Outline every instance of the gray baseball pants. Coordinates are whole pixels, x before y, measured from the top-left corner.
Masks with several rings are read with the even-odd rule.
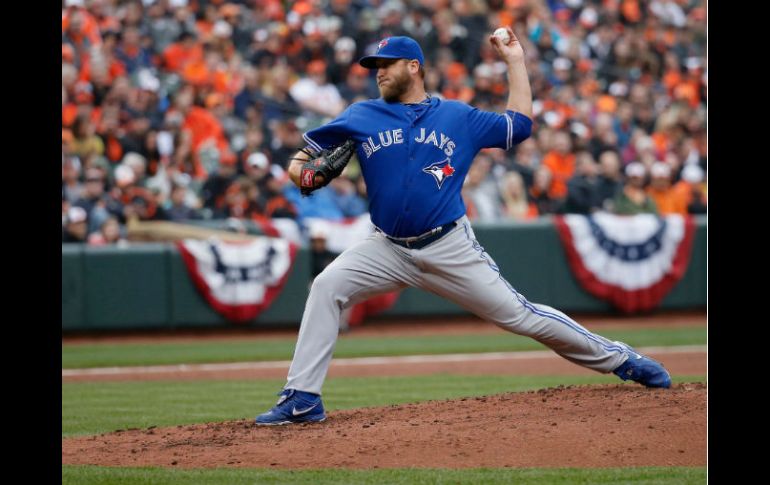
[[[463,216],[456,227],[439,239],[421,249],[409,249],[393,243],[378,231],[341,254],[313,282],[306,305],[294,354],[285,388],[320,394],[326,376],[338,335],[341,311],[380,293],[397,290],[409,286],[421,288],[452,301],[483,319],[490,321],[508,331],[536,339],[569,361],[603,373],[611,372],[627,359],[627,355],[621,346],[589,331],[561,312],[548,306],[529,302],[503,278],[494,262],[477,241],[467,217]]]

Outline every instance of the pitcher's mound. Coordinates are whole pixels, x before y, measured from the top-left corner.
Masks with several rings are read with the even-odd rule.
[[[350,468],[436,467],[441,468],[502,467],[619,467],[642,466],[706,466],[706,386],[701,383],[677,384],[670,389],[647,389],[635,384],[560,387],[534,391],[372,408],[327,412],[328,418],[324,423],[257,428],[251,419],[217,423],[122,431],[96,436],[62,439],[62,463],[120,466],[235,467],[300,469],[337,467]]]

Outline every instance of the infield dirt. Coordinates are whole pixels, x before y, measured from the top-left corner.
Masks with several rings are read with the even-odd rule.
[[[95,436],[62,439],[62,460],[64,464],[86,464],[116,466],[154,466],[190,468],[231,467],[275,468],[279,469],[429,467],[454,468],[496,467],[582,467],[671,466],[706,466],[706,386],[701,383],[677,384],[670,389],[647,389],[634,384],[559,387],[536,391],[330,412],[326,421],[318,424],[274,427],[256,427],[250,419],[218,423],[122,431]]]

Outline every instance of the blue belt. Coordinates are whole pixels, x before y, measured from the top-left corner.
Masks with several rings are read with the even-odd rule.
[[[420,249],[436,241],[446,235],[453,228],[457,226],[457,222],[453,221],[437,228],[424,235],[413,238],[398,239],[385,235],[387,239],[396,244],[411,249]]]

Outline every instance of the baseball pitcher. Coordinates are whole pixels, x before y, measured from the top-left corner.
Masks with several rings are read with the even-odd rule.
[[[375,295],[411,286],[438,294],[508,331],[535,339],[570,361],[602,373],[614,372],[623,380],[631,379],[648,387],[670,387],[670,376],[661,364],[639,354],[625,344],[592,333],[560,311],[545,305],[531,303],[504,279],[495,263],[476,239],[461,196],[462,185],[474,157],[483,148],[494,147],[508,150],[531,135],[532,97],[522,47],[512,30],[506,27],[507,35],[491,35],[489,40],[507,65],[509,94],[505,113],[483,112],[462,102],[432,98],[424,88],[424,57],[418,42],[408,37],[392,37],[381,40],[376,54],[359,59],[360,66],[375,70],[381,98],[352,104],[332,122],[304,134],[307,145],[290,163],[289,174],[305,195],[323,186],[340,173],[356,149],[367,188],[371,218],[377,230],[365,240],[345,251],[315,279],[306,304],[288,380],[275,407],[256,417],[256,424],[265,425],[323,421],[326,417],[320,395],[337,338],[341,311]]]

